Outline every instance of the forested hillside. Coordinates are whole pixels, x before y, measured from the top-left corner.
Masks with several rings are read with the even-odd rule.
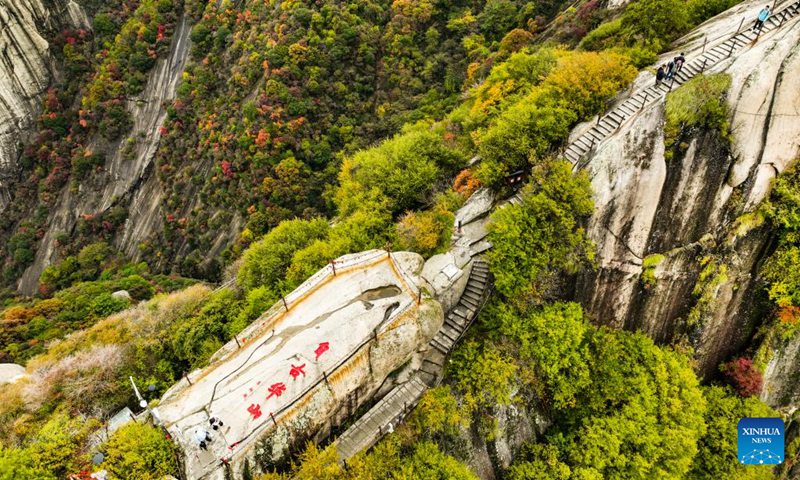
[[[93,28],[52,32],[51,44],[60,73],[46,93],[36,130],[25,145],[0,226],[4,290],[0,299],[0,361],[25,365],[25,379],[0,385],[0,479],[86,478],[94,468],[105,468],[113,479],[153,479],[182,474],[181,451],[149,423],[130,423],[103,439],[94,435],[123,406],[139,411],[128,377],[147,387],[150,403],[193,370],[208,365],[212,355],[280,299],[338,256],[375,248],[413,251],[427,258],[450,250],[458,211],[480,189],[488,189],[502,203],[488,217],[486,259],[493,275],[494,294],[447,363],[443,383],[427,392],[411,415],[372,449],[342,463],[328,442],[291,445],[292,455],[277,462],[261,453],[225,474],[234,479],[642,479],[788,479],[797,474],[796,380],[787,378],[772,391],[762,390],[769,362],[785,366],[784,351],[796,341],[800,283],[797,279],[797,170],[780,170],[771,193],[752,206],[742,199],[756,181],[734,191],[717,228],[698,239],[651,241],[625,285],[636,298],[627,324],[585,299],[593,281],[608,290],[623,291],[604,277],[608,248],[596,239],[616,213],[610,191],[630,177],[608,166],[578,168],[560,156],[564,146],[628,91],[650,82],[673,41],[739,2],[735,0],[528,1],[516,0],[275,1],[130,0],[83,3]],[[637,145],[629,131],[641,122],[651,147],[637,152],[636,169],[655,163],[654,143],[662,142],[662,159],[677,172],[692,152],[708,149],[715,162],[735,158],[738,131],[731,126],[730,96],[740,77],[722,69],[698,74],[620,130],[626,148]],[[736,422],[743,416],[783,416],[787,425],[787,461],[779,467],[740,465],[736,457]],[[732,339],[706,329],[729,270],[745,269],[753,310],[718,314],[746,326]],[[668,265],[687,259],[700,273],[677,275],[689,285],[668,336],[643,327],[662,287],[673,284]],[[174,66],[174,93],[155,106],[164,119],[145,135],[132,112],[167,66]],[[123,161],[138,165],[123,194],[112,193]],[[758,257],[740,266],[750,251],[735,242],[757,231]],[[707,338],[726,346],[702,357]],[[636,155],[626,156],[593,151],[589,155],[624,161]],[[606,174],[612,177],[608,191],[596,191]],[[33,278],[37,292],[17,292]],[[105,454],[99,467],[90,463],[97,452]],[[509,180],[525,177],[523,188]]]

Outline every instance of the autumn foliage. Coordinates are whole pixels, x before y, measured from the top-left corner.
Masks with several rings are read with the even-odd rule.
[[[721,370],[740,396],[745,397],[756,395],[761,391],[763,380],[761,372],[754,366],[752,358],[743,357],[739,357],[721,366]]]

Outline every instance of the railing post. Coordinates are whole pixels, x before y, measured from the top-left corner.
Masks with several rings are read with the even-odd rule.
[[[192,385],[192,383],[188,376],[185,372],[184,377],[187,381],[190,386]]]
[[[284,296],[282,294],[281,298],[285,309],[288,313],[289,309],[287,303]]]
[[[739,27],[737,29],[736,33],[738,34],[741,30],[742,27],[745,20],[745,17],[743,16],[740,23]]]
[[[234,337],[235,342],[236,340],[237,348],[241,348],[241,345],[236,335]]]
[[[331,260],[330,263],[330,264],[332,267],[333,275],[336,276],[336,271],[335,260]]]
[[[640,108],[641,109],[643,109],[647,101],[649,94],[648,92],[645,92],[645,95],[643,99],[642,104]]]
[[[704,41],[701,53],[702,55],[705,51],[705,50],[707,43],[707,37],[708,36],[704,37]],[[744,21],[744,17],[743,20],[741,21]]]
[[[731,37],[732,44],[730,49],[729,52],[728,57],[731,57],[736,45],[735,37]]]
[[[275,419],[274,415],[271,411],[270,413],[270,417],[273,422],[274,426],[276,426],[277,428],[277,423]]]
[[[421,289],[419,290],[418,291],[417,304],[419,305],[421,302],[421,297],[422,293]]]

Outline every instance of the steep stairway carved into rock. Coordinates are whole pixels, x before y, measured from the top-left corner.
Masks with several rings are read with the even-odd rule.
[[[456,306],[448,312],[441,328],[429,343],[429,349],[423,360],[419,370],[411,379],[397,386],[341,435],[335,441],[340,460],[345,461],[361,451],[370,447],[391,430],[390,424],[395,426],[419,400],[428,388],[436,385],[440,381],[447,357],[477,316],[488,297],[491,287],[491,276],[487,264],[477,258],[473,264],[465,290]]]
[[[733,56],[743,47],[752,44],[759,36],[781,27],[785,22],[800,13],[800,1],[797,1],[773,15],[766,21],[759,35],[748,29],[738,32],[720,44],[708,49],[698,57],[684,64],[682,70],[675,75],[674,81],[651,86],[638,92],[599,118],[596,124],[565,148],[563,156],[575,165],[576,169],[582,168],[585,158],[596,146],[617,132],[625,121],[634,116],[648,104],[661,99],[670,91],[719,63]]]

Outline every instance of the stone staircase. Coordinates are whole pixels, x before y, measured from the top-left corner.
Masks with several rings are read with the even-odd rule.
[[[476,318],[487,298],[491,285],[491,278],[487,263],[476,259],[471,270],[469,279],[465,289],[457,305],[449,311],[440,330],[429,343],[430,349],[424,358],[419,373],[421,379],[429,386],[435,386],[440,381],[445,361],[457,342],[461,339],[468,328]]]
[[[617,132],[626,121],[634,116],[649,103],[663,98],[668,92],[730,57],[739,49],[753,43],[759,35],[748,29],[738,32],[723,42],[707,50],[697,58],[686,62],[673,80],[650,86],[627,99],[605,114],[599,117],[597,123],[565,148],[563,156],[575,165],[577,169],[581,169],[586,158],[596,146]],[[800,13],[800,1],[796,1],[787,7],[772,15],[765,23],[760,35],[779,28],[787,21]]]
[[[441,379],[447,357],[477,316],[487,299],[491,288],[491,277],[487,264],[479,259],[475,259],[465,289],[456,306],[448,312],[441,328],[429,343],[429,349],[424,358],[420,369],[407,381],[395,387],[355,423],[336,439],[335,443],[340,460],[344,462],[359,452],[371,447],[386,434],[391,432],[394,428],[416,404],[427,389],[438,384]]]
[[[422,395],[428,388],[418,377],[414,376],[408,381],[399,385],[393,389],[377,404],[359,419],[350,428],[337,438],[336,447],[340,459],[344,461],[375,444],[382,436],[390,432],[406,414],[412,406],[416,404]]]

